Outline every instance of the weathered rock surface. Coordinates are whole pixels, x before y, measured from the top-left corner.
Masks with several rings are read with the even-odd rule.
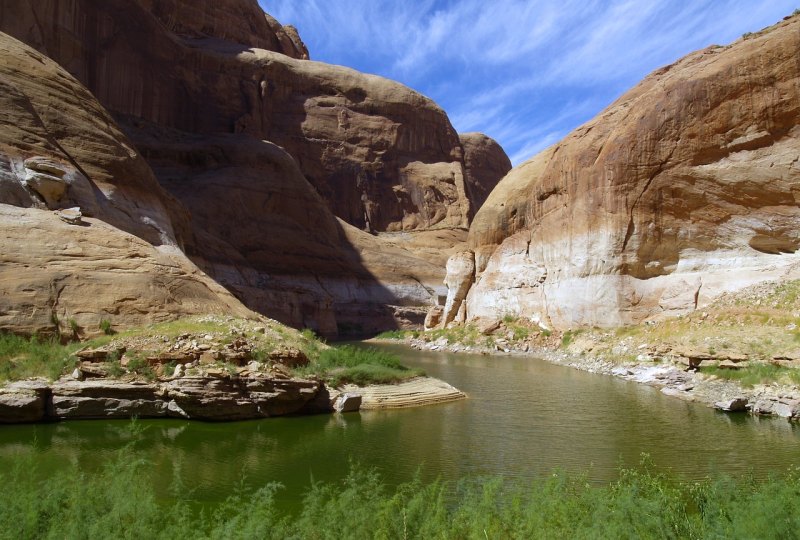
[[[510,160],[500,145],[491,138],[481,133],[472,132],[459,134],[459,138],[462,146],[465,169],[466,191],[470,202],[471,218],[480,209],[495,186],[512,168]]]
[[[724,47],[709,47],[651,74],[595,118],[552,147],[511,171],[491,194],[470,228],[470,245],[475,251],[479,276],[468,297],[468,317],[496,317],[504,313],[539,317],[561,328],[588,325],[608,326],[640,322],[648,318],[679,314],[704,305],[724,291],[735,290],[758,281],[788,276],[800,242],[800,211],[798,207],[800,135],[800,65],[796,62],[800,41],[800,17],[792,17],[770,29]]]
[[[261,13],[255,1],[194,2],[175,0],[40,2],[4,0],[0,2],[0,27],[58,61],[87,87],[111,111],[133,142],[123,144],[134,154],[134,144],[152,166],[160,182],[191,211],[191,220],[179,206],[166,211],[176,231],[163,230],[202,268],[251,307],[294,326],[309,326],[330,337],[343,330],[361,333],[422,322],[426,307],[443,295],[441,257],[462,240],[477,200],[501,178],[505,154],[491,139],[472,133],[460,140],[443,111],[430,100],[397,83],[344,68],[306,61],[307,51],[294,30]],[[419,231],[432,228],[443,232],[432,246],[431,236],[379,239],[351,231],[331,214],[360,229],[371,231]],[[16,187],[0,200],[18,205],[27,195]],[[76,186],[66,174],[66,193],[59,204],[65,205]],[[79,201],[84,215],[100,217],[89,202]],[[58,186],[52,185],[49,200],[58,201]]]
[[[448,293],[442,316],[441,324],[445,326],[455,319],[466,297],[471,285],[475,278],[475,257],[473,251],[463,251],[455,254],[448,259],[446,266],[446,272],[445,283],[448,288]]]
[[[195,267],[178,248],[187,230],[186,211],[159,186],[151,170],[111,118],[84,87],[50,59],[6,35],[0,33],[0,87],[0,124],[0,222],[3,232],[0,243],[0,328],[21,333],[54,332],[54,321],[74,319],[78,325],[96,328],[101,318],[112,319],[120,327],[198,313],[230,311],[241,316],[253,316],[244,306]]]
[[[341,395],[349,393],[355,393],[361,396],[360,410],[369,410],[410,407],[443,403],[464,399],[468,396],[446,382],[430,377],[419,377],[408,381],[396,384],[380,385],[373,385],[366,387],[359,387],[352,385],[346,385],[337,390],[331,390],[331,397],[335,400]]]
[[[433,227],[468,227],[471,208],[465,185],[465,152],[445,113],[431,100],[395,82],[342,67],[290,58],[280,42],[295,31],[282,29],[271,17],[258,16],[255,0],[227,0],[223,2],[189,2],[185,0],[108,1],[100,3],[78,0],[65,10],[57,1],[0,3],[0,29],[15,35],[58,61],[85,83],[104,105],[116,114],[133,116],[166,127],[194,133],[243,133],[278,144],[296,159],[302,171],[338,217],[360,228],[379,231],[427,229]],[[478,199],[502,177],[504,153],[493,141],[470,133],[465,139],[470,155],[471,186]],[[280,27],[275,32],[264,27],[263,22]]]
[[[29,209],[0,204],[0,292],[0,327],[28,335],[54,333],[57,320],[65,325],[72,318],[80,328],[97,329],[101,319],[113,320],[117,327],[141,325],[199,313],[228,313],[243,317],[255,317],[238,300],[194,266],[176,247],[156,246],[94,218],[86,218],[83,226],[69,225],[47,210]]]
[[[39,381],[19,381],[0,388],[0,423],[22,423],[42,421],[48,414],[50,389],[46,383]]]
[[[74,419],[175,417],[211,421],[229,421],[271,417],[292,414],[309,414],[356,411],[360,408],[375,409],[419,406],[446,402],[466,398],[465,394],[443,381],[423,376],[400,384],[359,387],[348,385],[340,389],[328,389],[321,381],[255,374],[234,377],[221,370],[207,370],[207,376],[183,376],[160,382],[128,382],[112,379],[92,379],[81,381],[62,379],[49,385],[40,381],[19,381],[0,388],[0,424]]]

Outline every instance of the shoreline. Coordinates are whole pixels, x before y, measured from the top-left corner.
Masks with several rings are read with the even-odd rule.
[[[432,377],[418,377],[395,384],[358,386],[346,384],[340,388],[328,388],[321,380],[281,377],[186,376],[150,382],[103,378],[80,380],[65,378],[52,382],[36,379],[11,382],[0,388],[0,424],[38,423],[80,419],[171,418],[217,422],[259,419],[279,416],[324,414],[433,405],[467,398],[466,394],[445,382]]]
[[[698,403],[727,413],[744,412],[760,416],[774,416],[796,421],[800,419],[800,388],[792,385],[782,385],[777,383],[757,384],[749,388],[734,381],[717,378],[689,368],[691,364],[674,358],[613,362],[601,357],[542,347],[532,347],[527,343],[523,349],[516,349],[511,345],[504,349],[499,350],[484,346],[449,343],[444,340],[428,341],[418,338],[409,337],[401,339],[372,338],[369,342],[392,344],[402,344],[418,350],[459,354],[475,354],[497,356],[521,356],[540,359],[550,363],[597,374],[610,376],[658,388],[663,394],[686,401]]]

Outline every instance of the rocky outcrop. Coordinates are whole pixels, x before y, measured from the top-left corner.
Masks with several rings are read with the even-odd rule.
[[[475,257],[473,251],[464,251],[453,255],[448,260],[446,266],[446,275],[444,283],[448,288],[448,293],[446,302],[443,310],[441,323],[444,327],[449,323],[457,318],[472,283],[475,277]],[[463,322],[463,316],[459,322]]]
[[[216,0],[212,2],[198,2],[191,0],[136,0],[140,7],[150,13],[170,32],[184,39],[197,39],[214,38],[239,44],[248,47],[253,47],[278,52],[296,59],[308,59],[308,50],[294,27],[282,25],[272,17],[262,11],[256,0]]]
[[[795,17],[726,47],[710,47],[654,72],[595,118],[552,147],[511,171],[491,194],[470,228],[470,244],[475,252],[478,277],[468,296],[467,311],[469,318],[507,314],[540,318],[562,329],[582,325],[611,326],[682,313],[704,305],[724,291],[737,289],[758,281],[787,276],[800,244],[800,212],[798,206],[800,135],[800,68],[796,60],[800,42],[800,17]]]
[[[437,404],[460,400],[468,397],[463,392],[443,381],[430,377],[418,377],[411,380],[395,384],[377,385],[372,385],[365,387],[359,387],[352,385],[346,385],[339,389],[330,391],[332,398],[338,401],[343,397],[349,395],[360,395],[359,407],[363,410],[371,410],[401,408]]]
[[[0,87],[0,119],[4,129],[0,130],[0,262],[0,328],[25,334],[58,332],[58,325],[71,319],[80,327],[96,328],[101,319],[110,319],[120,328],[196,313],[223,312],[253,317],[233,296],[198,270],[179,249],[188,228],[186,211],[160,187],[151,170],[111,118],[84,87],[51,60],[6,35],[0,33]]]
[[[101,320],[113,321],[115,327],[120,329],[200,313],[228,313],[243,317],[255,316],[227,291],[200,271],[176,247],[156,246],[94,218],[84,218],[80,226],[67,224],[49,210],[29,209],[0,204],[0,291],[0,328],[24,334],[52,334],[59,331],[70,332],[70,319],[80,329],[97,330]]]
[[[360,387],[347,385],[339,389],[329,389],[320,381],[259,374],[252,374],[235,377],[222,372],[210,372],[205,376],[182,376],[158,382],[126,381],[102,378],[81,381],[64,379],[48,384],[42,381],[19,381],[0,388],[0,424],[82,419],[135,418],[159,418],[168,417],[210,421],[231,421],[299,414],[311,414],[419,406],[443,403],[466,398],[465,394],[445,382],[429,377],[420,377],[397,384]]]

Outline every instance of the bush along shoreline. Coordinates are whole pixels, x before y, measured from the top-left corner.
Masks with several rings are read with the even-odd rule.
[[[800,537],[800,472],[797,468],[761,481],[746,477],[721,476],[698,482],[681,482],[655,471],[645,461],[638,468],[621,470],[617,481],[599,486],[590,484],[585,477],[557,472],[548,477],[526,482],[512,482],[497,478],[482,478],[452,483],[440,481],[424,483],[418,479],[396,486],[388,486],[375,471],[353,465],[344,480],[334,483],[311,482],[299,510],[291,514],[278,509],[281,486],[273,483],[237,491],[222,503],[198,512],[186,487],[176,480],[171,489],[174,502],[158,501],[148,479],[148,465],[126,446],[97,473],[89,476],[72,465],[41,481],[33,454],[17,458],[15,464],[0,471],[0,539],[67,538],[184,538],[383,539],[441,538],[445,539],[614,538],[733,538],[792,539]]]
[[[401,395],[406,382],[428,381],[419,400],[420,384],[409,390],[408,406],[431,404],[465,397],[462,393],[438,380],[425,377],[424,371],[403,367],[398,358],[373,348],[331,347],[316,338],[311,331],[298,332],[271,320],[247,320],[228,317],[204,316],[158,324],[114,334],[106,324],[102,335],[82,343],[0,334],[0,424],[65,419],[170,417],[217,421],[239,420],[293,414],[317,414],[344,410],[343,400],[348,400],[347,411],[358,410],[362,403],[361,390],[393,384]],[[364,403],[370,408],[378,408],[380,403]],[[347,386],[346,395],[336,389]]]

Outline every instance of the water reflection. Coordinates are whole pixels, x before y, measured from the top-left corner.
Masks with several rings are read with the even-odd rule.
[[[685,479],[699,479],[718,470],[735,474],[752,471],[757,477],[800,463],[799,427],[782,419],[760,419],[742,415],[725,415],[701,406],[666,397],[655,388],[552,365],[533,359],[422,353],[399,347],[387,347],[404,356],[406,363],[418,366],[468,392],[470,400],[423,408],[216,424],[176,420],[124,421],[84,421],[0,428],[0,466],[5,466],[22,454],[35,453],[44,476],[71,462],[91,473],[123,446],[132,445],[152,466],[153,480],[163,498],[170,498],[169,483],[177,475],[200,503],[224,499],[243,479],[251,486],[278,481],[287,487],[281,494],[283,503],[294,507],[312,478],[329,481],[342,478],[353,460],[378,468],[389,482],[407,481],[419,470],[424,479],[451,478],[488,474],[527,478],[550,474],[555,468],[587,473],[591,481],[601,482],[616,478],[619,467],[638,464],[641,453],[648,453],[657,466],[671,469]]]

